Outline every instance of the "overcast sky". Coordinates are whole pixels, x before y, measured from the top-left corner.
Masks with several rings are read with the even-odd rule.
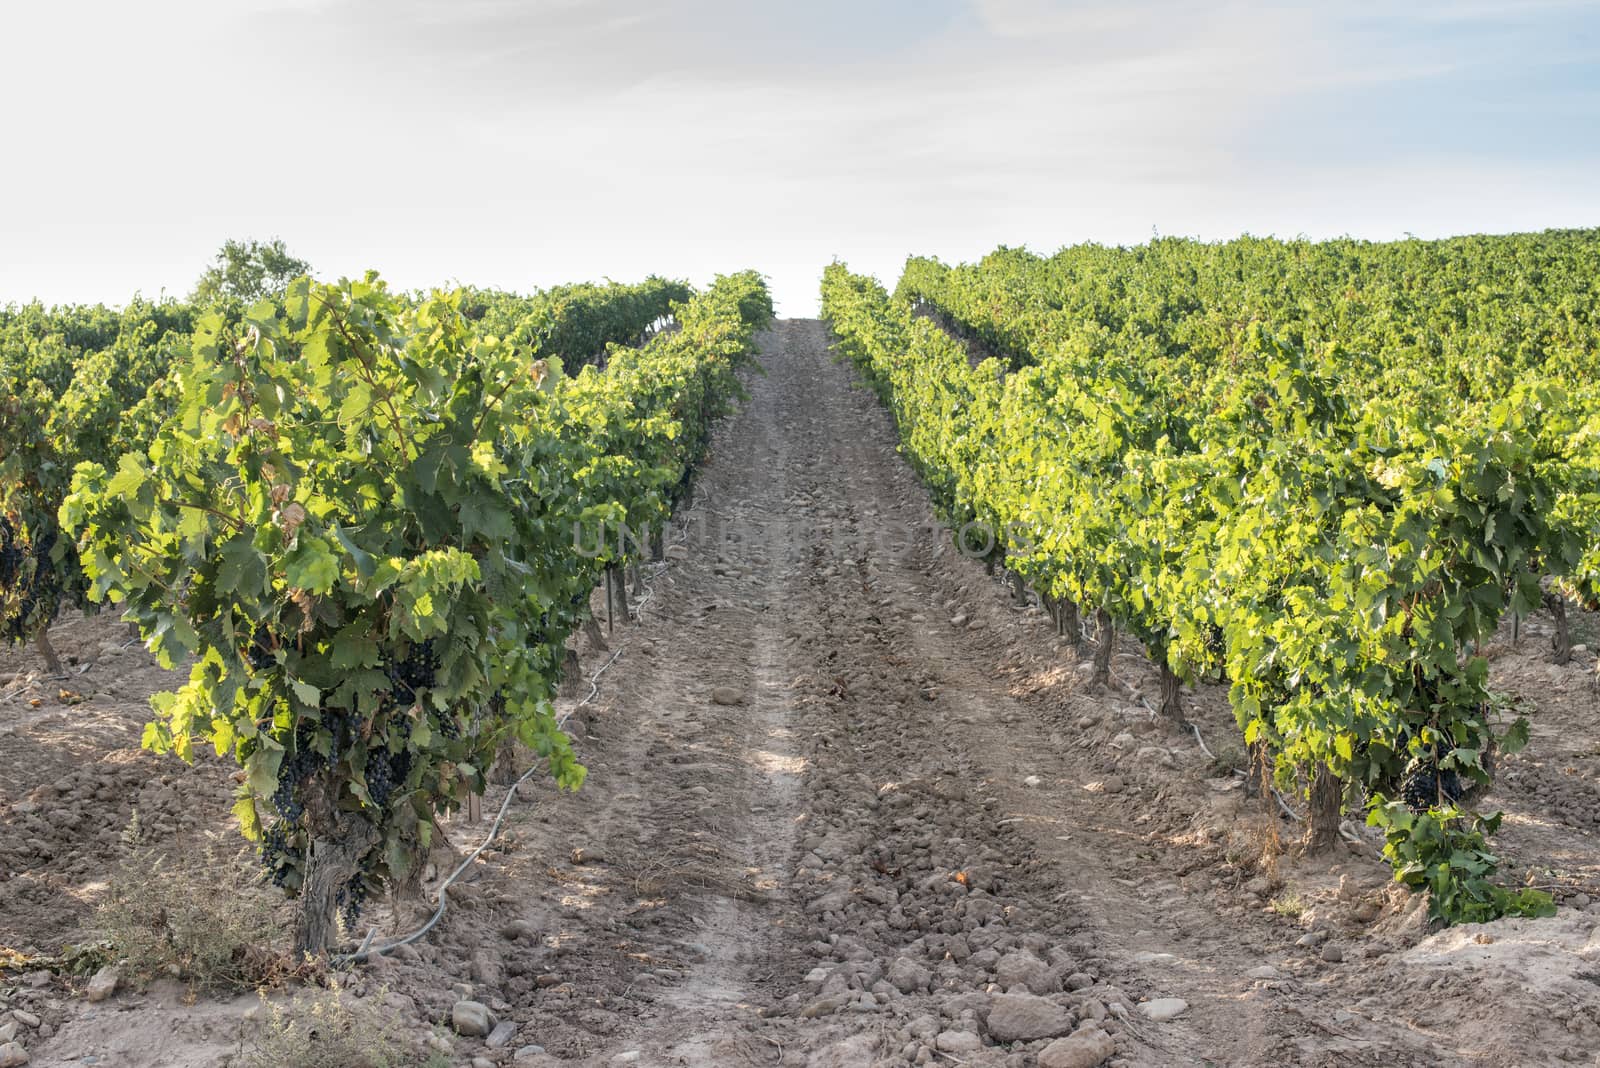
[[[226,0],[95,3],[7,4],[0,15],[0,301],[124,301],[136,291],[185,293],[224,238],[281,237],[326,278],[374,267],[404,287],[461,281],[523,289],[565,281],[662,273],[704,282],[714,272],[753,266],[771,277],[782,314],[813,315],[821,266],[836,256],[893,281],[907,252],[969,260],[1002,243],[1046,250],[1085,240],[1135,244],[1155,232],[1216,238],[1252,233],[1386,237],[1600,225],[1600,2],[1434,0],[1280,3],[1012,0],[615,0]]]

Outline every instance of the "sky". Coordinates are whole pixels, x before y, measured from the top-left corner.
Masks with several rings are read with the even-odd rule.
[[[803,5],[724,0],[163,0],[138,4],[59,1],[0,8],[0,301],[124,302],[136,293],[185,295],[224,239],[280,238],[326,279],[374,268],[404,288],[461,282],[523,290],[564,282],[663,274],[703,284],[715,273],[754,267],[769,276],[781,315],[814,315],[821,267],[836,257],[892,283],[908,253],[969,261],[1002,244],[1046,251],[1084,241],[1132,245],[1157,234],[1222,239],[1243,233],[1384,238],[1600,225],[1600,0],[1182,3],[1169,0],[808,0]]]

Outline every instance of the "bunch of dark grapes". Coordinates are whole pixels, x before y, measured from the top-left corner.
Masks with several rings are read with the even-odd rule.
[[[403,659],[390,662],[387,669],[396,702],[400,704],[410,704],[420,691],[434,687],[436,683],[436,673],[440,662],[435,653],[434,641],[429,639],[412,645]]]
[[[295,748],[285,754],[278,773],[278,786],[271,799],[274,806],[284,820],[297,825],[304,815],[304,808],[299,796],[299,788],[302,783],[326,764],[328,760],[309,746],[309,734],[303,733],[297,736]]]
[[[541,618],[541,622],[537,628],[531,629],[526,640],[527,647],[531,649],[540,649],[549,642],[549,613],[547,612]]]
[[[1420,814],[1434,805],[1437,797],[1437,778],[1432,769],[1423,767],[1409,773],[1401,781],[1401,798],[1409,809]]]
[[[331,734],[333,758],[337,759],[347,752],[362,733],[362,721],[360,716],[355,710],[324,707],[320,714],[321,723]]]
[[[288,880],[295,871],[302,852],[290,839],[291,824],[286,820],[279,819],[264,833],[261,848],[261,858],[263,865],[270,874],[273,884],[281,889],[289,889]]]
[[[462,735],[458,718],[454,712],[443,712],[436,716],[440,736],[447,741],[458,741]]]
[[[336,904],[340,909],[346,928],[353,928],[355,923],[363,909],[368,895],[368,885],[364,876],[359,873],[336,892]]]
[[[256,630],[247,654],[250,666],[255,671],[261,671],[269,669],[277,665],[273,647],[269,643],[272,637],[271,632],[267,627],[261,627]]]
[[[1439,768],[1437,764],[1432,762],[1415,764],[1401,781],[1401,798],[1413,812],[1420,814],[1437,805],[1455,803],[1465,794],[1459,775],[1453,770]]]
[[[0,590],[9,589],[15,584],[21,574],[25,553],[18,539],[16,530],[7,518],[0,516]]]
[[[42,532],[36,530],[31,547],[22,541],[16,528],[8,521],[0,519],[0,591],[15,596],[14,607],[6,613],[0,636],[13,641],[26,641],[39,626],[53,616],[65,590],[59,569],[54,566],[50,558],[59,534],[54,524],[45,524]],[[31,555],[32,561],[31,573],[27,565]]]
[[[381,810],[385,809],[396,788],[404,784],[411,766],[411,756],[408,750],[392,755],[380,750],[373,750],[369,752],[365,778],[368,792],[375,806]]]
[[[391,756],[392,778],[397,785],[403,785],[406,781],[413,764],[413,756],[409,750],[404,750]]]
[[[35,561],[41,567],[48,562],[58,537],[59,532],[54,524],[47,524],[44,531],[36,538],[34,551]]]

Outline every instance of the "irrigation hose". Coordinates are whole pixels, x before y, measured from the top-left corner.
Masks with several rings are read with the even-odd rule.
[[[443,917],[447,909],[447,891],[467,869],[498,837],[511,803],[520,787],[541,768],[536,764],[522,774],[509,788],[487,836],[451,873],[440,885],[437,896],[437,906],[431,918],[421,927],[407,935],[376,946],[371,945],[377,934],[377,927],[372,927],[359,948],[353,953],[332,956],[331,963],[336,967],[345,967],[366,962],[375,956],[383,956],[402,946],[412,944],[427,935]],[[591,693],[556,720],[558,729],[563,727],[572,714],[592,701],[598,694],[598,680],[622,654],[620,647],[591,677]]]

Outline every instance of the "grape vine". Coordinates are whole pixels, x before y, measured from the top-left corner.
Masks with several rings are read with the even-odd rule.
[[[679,329],[655,334],[642,349],[613,348],[606,367],[566,376],[558,359],[481,328],[486,316],[468,317],[471,293],[398,297],[375,276],[326,286],[303,278],[235,320],[213,313],[200,320],[177,378],[176,407],[146,450],[78,466],[61,518],[77,539],[91,598],[121,603],[165,665],[193,656],[188,685],[154,699],[159,717],[146,729],[146,745],[190,759],[201,743],[236,755],[247,773],[235,811],[278,884],[299,897],[296,944],[320,952],[336,940],[335,912],[353,918],[373,890],[406,882],[429,846],[437,817],[485,788],[485,774],[503,740],[515,737],[547,763],[558,784],[574,789],[584,777],[550,705],[566,641],[603,569],[618,560],[618,550],[593,558],[575,550],[573,528],[595,521],[662,518],[686,469],[698,459],[709,420],[724,410],[772,308],[758,276],[731,275],[672,311]],[[628,341],[647,329],[661,310],[647,301],[626,324]]]

